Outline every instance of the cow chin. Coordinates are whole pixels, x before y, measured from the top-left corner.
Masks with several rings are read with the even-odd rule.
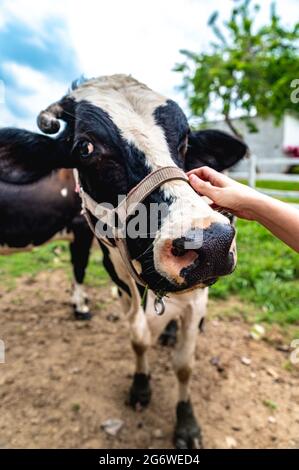
[[[155,265],[153,257],[147,259],[144,265],[144,270],[141,266],[140,273],[145,283],[155,292],[168,293],[175,293],[177,294],[196,289],[208,287],[216,283],[220,277],[231,274],[234,270],[236,265],[236,251],[234,245],[223,263],[216,259],[214,261],[210,260],[205,263],[203,263],[199,256],[195,254],[189,258],[193,260],[186,265],[186,260],[180,260],[177,265],[173,259],[167,259],[166,264]],[[211,273],[211,263],[213,262],[212,276]]]
[[[173,239],[156,239],[154,245],[150,258],[146,260],[141,269],[142,275],[150,288],[156,291],[173,292],[180,292],[197,288],[203,288],[211,285],[215,283],[219,277],[231,274],[235,269],[237,257],[236,251],[235,230],[230,224],[224,224],[214,223],[203,233],[196,229],[189,230],[184,237]]]
[[[179,284],[175,279],[170,279],[160,274],[155,270],[151,275],[147,276],[147,275],[142,276],[145,283],[152,291],[164,294],[170,293],[174,294],[178,294],[183,293],[187,291],[191,291],[199,288],[203,288],[208,287],[214,284],[218,279],[218,277],[202,280],[199,278],[191,281],[186,279]]]

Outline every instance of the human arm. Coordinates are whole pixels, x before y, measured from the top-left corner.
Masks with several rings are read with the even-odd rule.
[[[299,211],[288,204],[265,195],[247,186],[237,182],[226,176],[208,167],[202,167],[188,172],[190,183],[197,192],[210,198],[216,206],[225,208],[240,218],[257,221],[264,226],[280,239],[296,251],[299,252]]]

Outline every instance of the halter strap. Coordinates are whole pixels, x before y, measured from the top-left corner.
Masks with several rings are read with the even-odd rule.
[[[78,171],[74,169],[74,176],[77,188],[79,188],[79,193],[82,203],[82,212],[85,216],[90,227],[96,238],[111,246],[113,246],[106,236],[101,236],[96,231],[92,223],[89,212],[98,220],[109,225],[109,223],[115,221],[117,216],[123,228],[115,230],[113,235],[116,247],[118,248],[122,259],[135,281],[145,286],[145,284],[141,276],[136,270],[131,259],[128,249],[125,234],[127,220],[135,211],[139,203],[143,202],[150,194],[163,184],[169,181],[176,180],[181,180],[187,183],[189,182],[188,178],[184,171],[173,166],[159,168],[149,174],[133,188],[117,207],[113,209],[109,209],[103,204],[99,204],[84,191],[80,182]]]

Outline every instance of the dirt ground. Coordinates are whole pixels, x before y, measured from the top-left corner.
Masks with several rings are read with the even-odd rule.
[[[0,289],[0,337],[6,343],[6,364],[0,364],[0,448],[171,448],[176,394],[176,383],[171,365],[171,349],[157,345],[151,352],[153,398],[148,409],[137,412],[130,409],[125,403],[133,372],[133,357],[128,338],[128,326],[117,301],[113,300],[110,287],[88,289],[94,317],[90,323],[73,322],[69,302],[69,282],[63,271],[53,273],[41,273],[33,280],[19,279],[14,290]],[[283,347],[284,339],[276,329],[267,331],[268,341],[255,341],[249,337],[250,325],[239,318],[216,319],[226,309],[234,310],[235,302],[210,302],[210,316],[207,321],[205,334],[198,333],[197,360],[192,383],[192,392],[194,407],[202,429],[205,448],[284,448],[299,448],[299,365],[290,371],[286,366],[289,354]],[[102,423],[110,418],[123,420],[123,427],[116,436],[109,436],[101,427]]]

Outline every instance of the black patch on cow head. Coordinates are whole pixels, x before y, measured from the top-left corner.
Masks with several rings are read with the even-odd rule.
[[[76,114],[76,119],[75,134],[73,150],[73,156],[76,162],[84,189],[98,202],[108,202],[114,205],[118,204],[118,195],[125,195],[151,171],[146,164],[146,160],[145,155],[132,144],[126,141],[121,135],[121,130],[119,130],[110,117],[104,110],[86,101],[82,101],[77,105]],[[93,153],[87,156],[82,155],[80,150],[83,142],[90,142],[93,147]]]
[[[167,100],[167,104],[157,108],[154,113],[156,123],[162,128],[164,133],[173,162],[181,168],[184,169],[184,156],[187,146],[187,141],[190,130],[189,127],[188,122],[185,115],[177,103],[171,100]]]
[[[230,134],[217,130],[210,129],[191,132],[185,115],[177,103],[169,99],[166,105],[158,107],[154,113],[157,124],[162,127],[167,141],[171,156],[175,164],[187,171],[199,167],[206,165],[218,171],[222,171],[233,166],[247,154],[248,148],[245,143]]]

